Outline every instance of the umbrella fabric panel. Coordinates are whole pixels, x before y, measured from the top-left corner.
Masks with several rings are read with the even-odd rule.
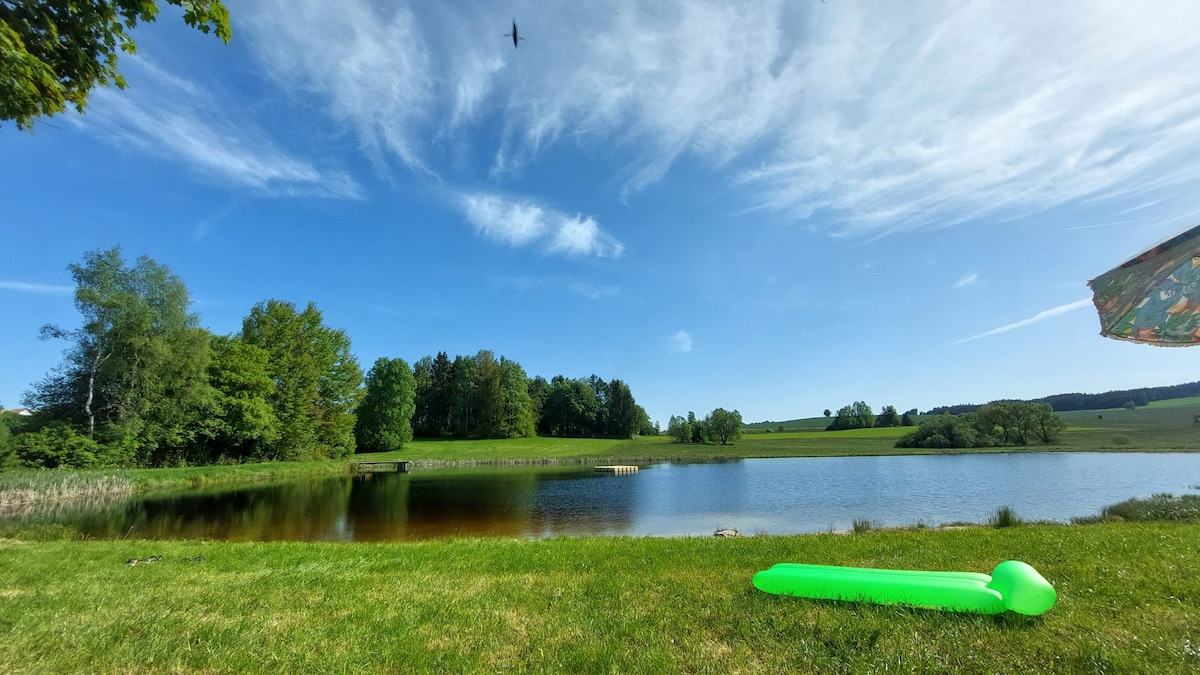
[[[1200,226],[1161,244],[1090,282],[1094,292],[1094,302],[1100,316],[1103,336],[1167,346],[1200,344]]]

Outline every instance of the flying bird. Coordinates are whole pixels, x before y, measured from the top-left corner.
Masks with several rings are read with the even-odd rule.
[[[525,38],[519,36],[518,28],[514,18],[512,24],[512,31],[508,34],[504,34],[505,37],[511,37],[515,48],[519,48],[518,40],[525,40]]]

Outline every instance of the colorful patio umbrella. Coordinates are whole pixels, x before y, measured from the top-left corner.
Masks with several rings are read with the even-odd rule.
[[[1200,227],[1195,227],[1145,252],[1089,282],[1094,294],[1093,300],[1100,317],[1101,336],[1162,346],[1184,346],[1200,344]]]

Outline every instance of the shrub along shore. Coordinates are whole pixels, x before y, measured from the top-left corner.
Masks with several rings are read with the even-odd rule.
[[[1002,528],[926,529],[732,539],[567,538],[533,541],[466,539],[390,544],[242,543],[131,540],[30,542],[0,539],[0,671],[475,672],[504,670],[576,672],[1183,672],[1200,668],[1200,524],[1117,523],[1081,526],[1041,525]],[[781,561],[892,568],[988,572],[1006,558],[1032,563],[1058,589],[1058,605],[1041,617],[964,615],[928,610],[780,597],[757,592],[750,583],[752,574]],[[127,559],[162,558],[130,567]]]

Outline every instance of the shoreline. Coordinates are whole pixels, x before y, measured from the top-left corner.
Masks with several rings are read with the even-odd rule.
[[[100,498],[112,498],[268,482],[323,475],[354,474],[357,461],[407,461],[412,470],[431,470],[480,467],[574,466],[609,464],[616,462],[633,464],[726,462],[747,459],[758,459],[911,456],[987,454],[1074,453],[1197,453],[1193,448],[1143,447],[1086,448],[1074,446],[1023,446],[947,450],[849,447],[835,448],[794,448],[792,453],[754,452],[755,441],[737,446],[706,446],[721,449],[718,454],[667,452],[614,452],[573,456],[461,457],[441,459],[422,453],[362,453],[345,459],[307,462],[276,462],[173,468],[11,470],[0,472],[0,514],[33,506]],[[691,450],[697,446],[661,442],[627,441],[633,443]],[[616,450],[625,443],[614,443]],[[464,443],[488,443],[483,440]]]

